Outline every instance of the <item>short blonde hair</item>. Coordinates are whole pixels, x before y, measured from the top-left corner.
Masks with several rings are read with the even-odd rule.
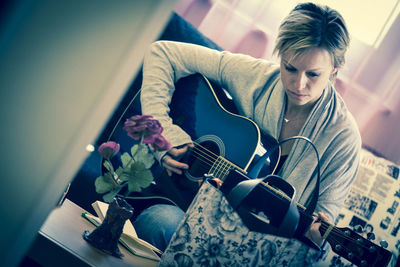
[[[345,62],[345,53],[349,45],[350,41],[349,35],[343,17],[337,11],[327,6],[318,5],[313,3],[303,3],[297,5],[282,22],[279,28],[279,32],[274,50],[274,54],[278,53],[281,58],[283,54],[287,54],[296,57],[308,49],[317,47],[326,49],[331,56],[334,68],[339,68],[343,66]]]

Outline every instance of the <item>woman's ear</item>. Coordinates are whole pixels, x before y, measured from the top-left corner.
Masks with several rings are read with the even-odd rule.
[[[338,68],[333,68],[331,72],[330,77],[331,82],[334,82],[335,81],[337,76]]]

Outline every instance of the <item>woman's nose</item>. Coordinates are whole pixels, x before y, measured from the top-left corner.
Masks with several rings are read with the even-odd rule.
[[[307,78],[305,74],[301,73],[300,73],[296,76],[295,81],[295,87],[297,90],[301,90],[305,88],[307,82]]]

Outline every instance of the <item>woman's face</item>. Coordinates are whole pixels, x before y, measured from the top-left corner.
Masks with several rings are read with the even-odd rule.
[[[337,71],[337,69],[333,67],[331,57],[328,51],[322,48],[311,48],[294,58],[289,63],[287,55],[284,54],[281,59],[281,63],[280,67],[281,71],[281,77],[284,88],[286,92],[289,103],[296,106],[306,106],[313,105],[319,98],[321,96],[324,89],[327,85],[331,75]]]

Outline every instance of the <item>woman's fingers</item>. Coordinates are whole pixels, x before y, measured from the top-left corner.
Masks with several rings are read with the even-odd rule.
[[[324,221],[325,221],[329,222],[330,218],[330,217],[327,213],[319,212],[318,214],[318,218]]]
[[[172,158],[168,155],[166,155],[163,160],[163,164],[162,164],[167,171],[167,173],[170,177],[173,173],[179,174],[182,174],[182,170],[188,169],[189,167],[187,164],[180,162]]]
[[[329,222],[330,218],[330,216],[326,213],[319,212],[317,220],[314,221],[310,227],[310,228],[307,233],[307,236],[313,240],[313,241],[319,245],[321,245],[323,241],[322,235],[321,234],[319,230],[321,224],[319,221],[321,220]]]
[[[193,147],[193,144],[187,144],[182,147],[178,148],[175,147],[169,150],[167,154],[164,157],[162,161],[162,165],[166,170],[168,175],[170,176],[174,173],[178,174],[182,174],[182,171],[189,168],[187,164],[180,162],[178,159],[187,152],[189,148]]]
[[[173,148],[168,151],[168,155],[169,154],[176,158],[177,157],[181,156],[182,155],[188,151],[189,147],[193,147],[193,144],[187,144],[182,147],[180,148]]]

